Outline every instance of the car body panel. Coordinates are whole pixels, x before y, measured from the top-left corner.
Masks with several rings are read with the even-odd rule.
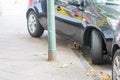
[[[120,49],[120,22],[119,22],[116,27],[115,30],[114,35],[115,33],[115,38],[113,43],[111,51],[112,53],[111,52],[112,57],[111,55],[112,59],[114,55],[117,50]]]

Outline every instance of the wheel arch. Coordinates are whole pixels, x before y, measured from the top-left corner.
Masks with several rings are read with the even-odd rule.
[[[114,55],[117,50],[120,49],[120,44],[116,42],[113,46],[112,49],[112,61],[114,56]]]
[[[100,29],[93,26],[88,26],[85,30],[83,37],[83,42],[84,46],[88,46],[91,47],[91,34],[93,30],[96,30],[100,35],[102,39],[103,45],[103,50],[104,50],[108,51],[107,50],[105,43],[105,39],[103,34],[100,30]]]
[[[39,16],[39,13],[36,7],[32,7],[28,9],[26,13],[26,18],[28,18],[29,13],[32,11],[34,11],[37,16]]]

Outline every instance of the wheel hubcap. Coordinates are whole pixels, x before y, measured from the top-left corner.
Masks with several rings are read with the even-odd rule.
[[[120,80],[120,57],[118,56],[117,55],[114,61],[113,68],[113,80]]]
[[[36,29],[36,22],[37,24],[36,19],[34,15],[30,15],[29,17],[28,24],[29,31],[32,33],[34,33]]]

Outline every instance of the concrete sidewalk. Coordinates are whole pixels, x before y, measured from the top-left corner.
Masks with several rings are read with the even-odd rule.
[[[33,38],[28,34],[27,29],[25,16],[0,16],[0,28],[1,26],[0,33],[0,80],[92,80],[94,79],[90,76],[87,76],[86,71],[87,73],[87,70],[80,60],[78,58],[71,49],[68,42],[59,37],[57,37],[57,60],[53,62],[51,62],[47,61],[48,55],[47,56],[48,52],[47,32],[45,32],[43,36],[40,38]]]

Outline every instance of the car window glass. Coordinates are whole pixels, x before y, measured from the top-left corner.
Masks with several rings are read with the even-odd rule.
[[[70,3],[75,4],[80,4],[80,1],[78,0],[55,0],[55,3],[58,4],[72,4]]]
[[[80,19],[81,21],[82,17],[82,13],[79,9],[80,4],[80,0],[55,0],[55,9],[56,13],[66,16],[73,18]]]
[[[114,6],[115,7],[116,6],[120,6],[120,0],[93,0],[93,1],[95,4],[96,5],[109,6]]]
[[[85,9],[85,10],[90,11],[90,2],[86,0],[82,0],[85,1],[81,3]]]

